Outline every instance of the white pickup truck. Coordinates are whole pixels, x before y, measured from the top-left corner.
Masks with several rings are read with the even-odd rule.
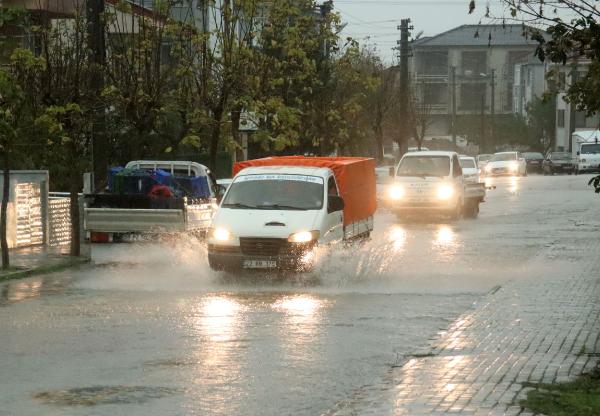
[[[216,208],[217,187],[207,168],[199,163],[184,161],[162,161],[144,160],[128,162],[124,171],[133,173],[127,178],[127,183],[118,189],[116,185],[104,192],[85,196],[84,219],[84,227],[88,234],[91,242],[115,242],[136,239],[137,235],[185,232],[200,234],[206,233]],[[161,183],[155,183],[155,176],[161,176]]]
[[[485,200],[485,187],[483,183],[465,180],[458,156],[455,152],[431,151],[416,153],[408,153],[404,155],[394,172],[394,182],[388,189],[386,200],[388,207],[400,217],[411,215],[421,215],[430,213],[445,215],[457,220],[462,215],[471,218],[476,218],[479,212],[479,204]]]
[[[373,215],[376,207],[374,159],[354,158],[324,158],[283,157],[261,159],[250,161],[249,166],[241,169],[229,187],[214,218],[208,238],[208,261],[213,270],[256,269],[281,269],[308,270],[314,265],[314,250],[319,245],[329,244],[360,237],[368,237],[373,228]]]

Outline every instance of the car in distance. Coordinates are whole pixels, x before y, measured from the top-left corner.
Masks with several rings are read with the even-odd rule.
[[[483,170],[491,157],[494,155],[492,154],[481,154],[476,157],[477,165],[479,168]]]
[[[557,173],[564,173],[573,174],[575,171],[575,164],[572,157],[572,154],[568,152],[550,152],[547,156],[543,162],[543,167],[542,167],[544,175],[551,175]]]
[[[541,173],[543,164],[544,158],[543,154],[539,152],[523,152],[523,156],[525,159],[527,168],[527,172],[530,173],[534,172]]]
[[[477,166],[476,161],[474,157],[461,155],[459,157],[459,161],[463,171],[463,177],[465,182],[472,183],[478,183],[480,180],[480,170]]]
[[[495,153],[486,165],[484,171],[486,176],[527,176],[527,170],[526,161],[519,152],[513,151],[509,151],[507,152],[503,152]]]

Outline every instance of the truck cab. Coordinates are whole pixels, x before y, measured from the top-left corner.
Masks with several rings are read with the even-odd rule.
[[[450,216],[452,218],[458,218],[462,212],[465,201],[465,187],[463,173],[459,160],[458,154],[454,152],[431,151],[408,153],[404,155],[395,170],[393,184],[389,187],[387,195],[388,204],[392,210],[400,217],[412,214],[432,213]]]

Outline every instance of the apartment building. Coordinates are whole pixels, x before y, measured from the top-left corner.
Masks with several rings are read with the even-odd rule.
[[[532,60],[537,43],[526,36],[521,25],[463,25],[432,37],[418,39],[412,43],[412,78],[417,96],[421,104],[428,107],[432,119],[428,135],[433,136],[452,136],[453,125],[474,122],[483,115],[500,117],[512,114],[515,110],[514,105],[515,66],[520,63],[527,63]]]

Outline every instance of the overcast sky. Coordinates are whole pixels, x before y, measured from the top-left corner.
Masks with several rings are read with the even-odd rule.
[[[434,35],[464,24],[490,23],[489,19],[484,18],[486,5],[489,4],[492,15],[502,17],[504,8],[500,0],[480,0],[476,1],[477,9],[473,14],[468,15],[468,8],[469,0],[334,0],[334,9],[341,13],[342,19],[347,24],[341,35],[351,36],[362,43],[374,45],[388,64],[395,61],[396,52],[390,49],[396,46],[396,42],[399,38],[399,32],[397,28],[402,18],[410,18],[414,27],[413,36],[422,31],[424,36]]]

